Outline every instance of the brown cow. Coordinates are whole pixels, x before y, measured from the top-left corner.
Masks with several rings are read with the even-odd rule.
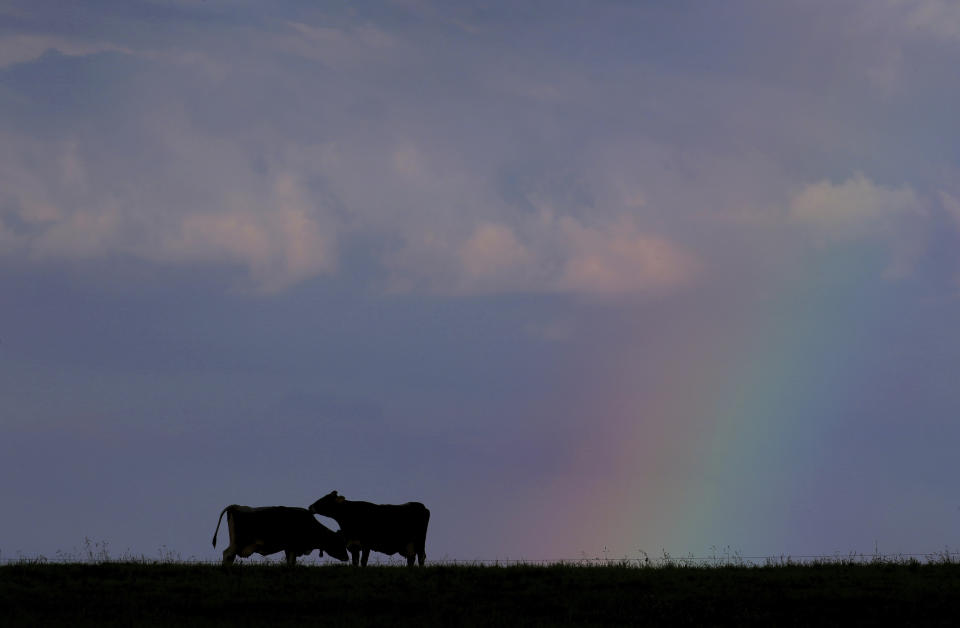
[[[342,561],[347,560],[346,545],[341,531],[334,532],[316,520],[308,510],[303,508],[278,506],[266,507],[252,507],[237,505],[229,505],[221,512],[213,539],[213,546],[216,546],[217,533],[224,514],[227,514],[230,544],[223,552],[223,565],[231,565],[237,556],[246,558],[255,552],[264,556],[284,550],[288,565],[294,565],[298,556],[308,555],[315,549],[320,550],[320,557],[324,552]]]
[[[359,551],[363,550],[361,564],[365,567],[371,550],[390,555],[399,553],[406,558],[409,566],[413,566],[415,557],[421,567],[425,561],[425,542],[430,512],[421,502],[410,502],[400,505],[383,505],[360,501],[349,501],[334,491],[310,505],[310,512],[333,518],[338,523],[352,557],[353,566],[358,565]]]

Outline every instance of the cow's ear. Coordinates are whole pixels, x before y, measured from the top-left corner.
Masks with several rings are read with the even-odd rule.
[[[331,492],[331,495],[335,497],[338,495],[338,492],[335,490]]]
[[[341,503],[345,501],[345,497],[341,496],[338,496],[335,500],[339,503]]]

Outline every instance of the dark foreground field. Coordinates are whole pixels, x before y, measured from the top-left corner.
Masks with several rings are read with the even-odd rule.
[[[899,564],[697,568],[687,567],[481,567],[437,566],[411,570],[400,567],[372,567],[360,570],[344,566],[284,567],[269,565],[240,565],[227,570],[207,565],[109,563],[101,564],[14,564],[0,567],[0,625],[126,625],[212,625],[233,626],[270,625],[405,625],[416,626],[531,625],[536,626],[649,625],[960,625],[960,564]]]

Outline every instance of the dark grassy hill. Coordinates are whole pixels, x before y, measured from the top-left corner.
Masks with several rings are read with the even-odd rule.
[[[640,625],[949,625],[960,625],[960,564],[839,564],[762,567],[594,567],[548,566],[483,567],[437,566],[411,570],[401,567],[372,567],[361,570],[346,566],[286,567],[267,565],[241,565],[225,570],[215,566],[178,564],[107,563],[101,564],[13,564],[0,567],[0,625],[31,625],[101,626],[105,625],[252,626],[318,625],[331,626],[373,625],[446,626],[503,625],[545,626]]]

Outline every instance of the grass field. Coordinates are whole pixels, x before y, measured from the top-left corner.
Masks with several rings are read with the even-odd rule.
[[[324,566],[239,565],[225,570],[218,566],[169,563],[106,562],[99,564],[11,564],[0,567],[0,625],[71,625],[285,626],[294,625],[357,626],[460,626],[493,625],[554,626],[637,625],[960,625],[960,566],[956,563],[922,564],[914,562],[871,564],[836,563],[813,565],[697,567],[561,566],[429,566],[425,568]]]

